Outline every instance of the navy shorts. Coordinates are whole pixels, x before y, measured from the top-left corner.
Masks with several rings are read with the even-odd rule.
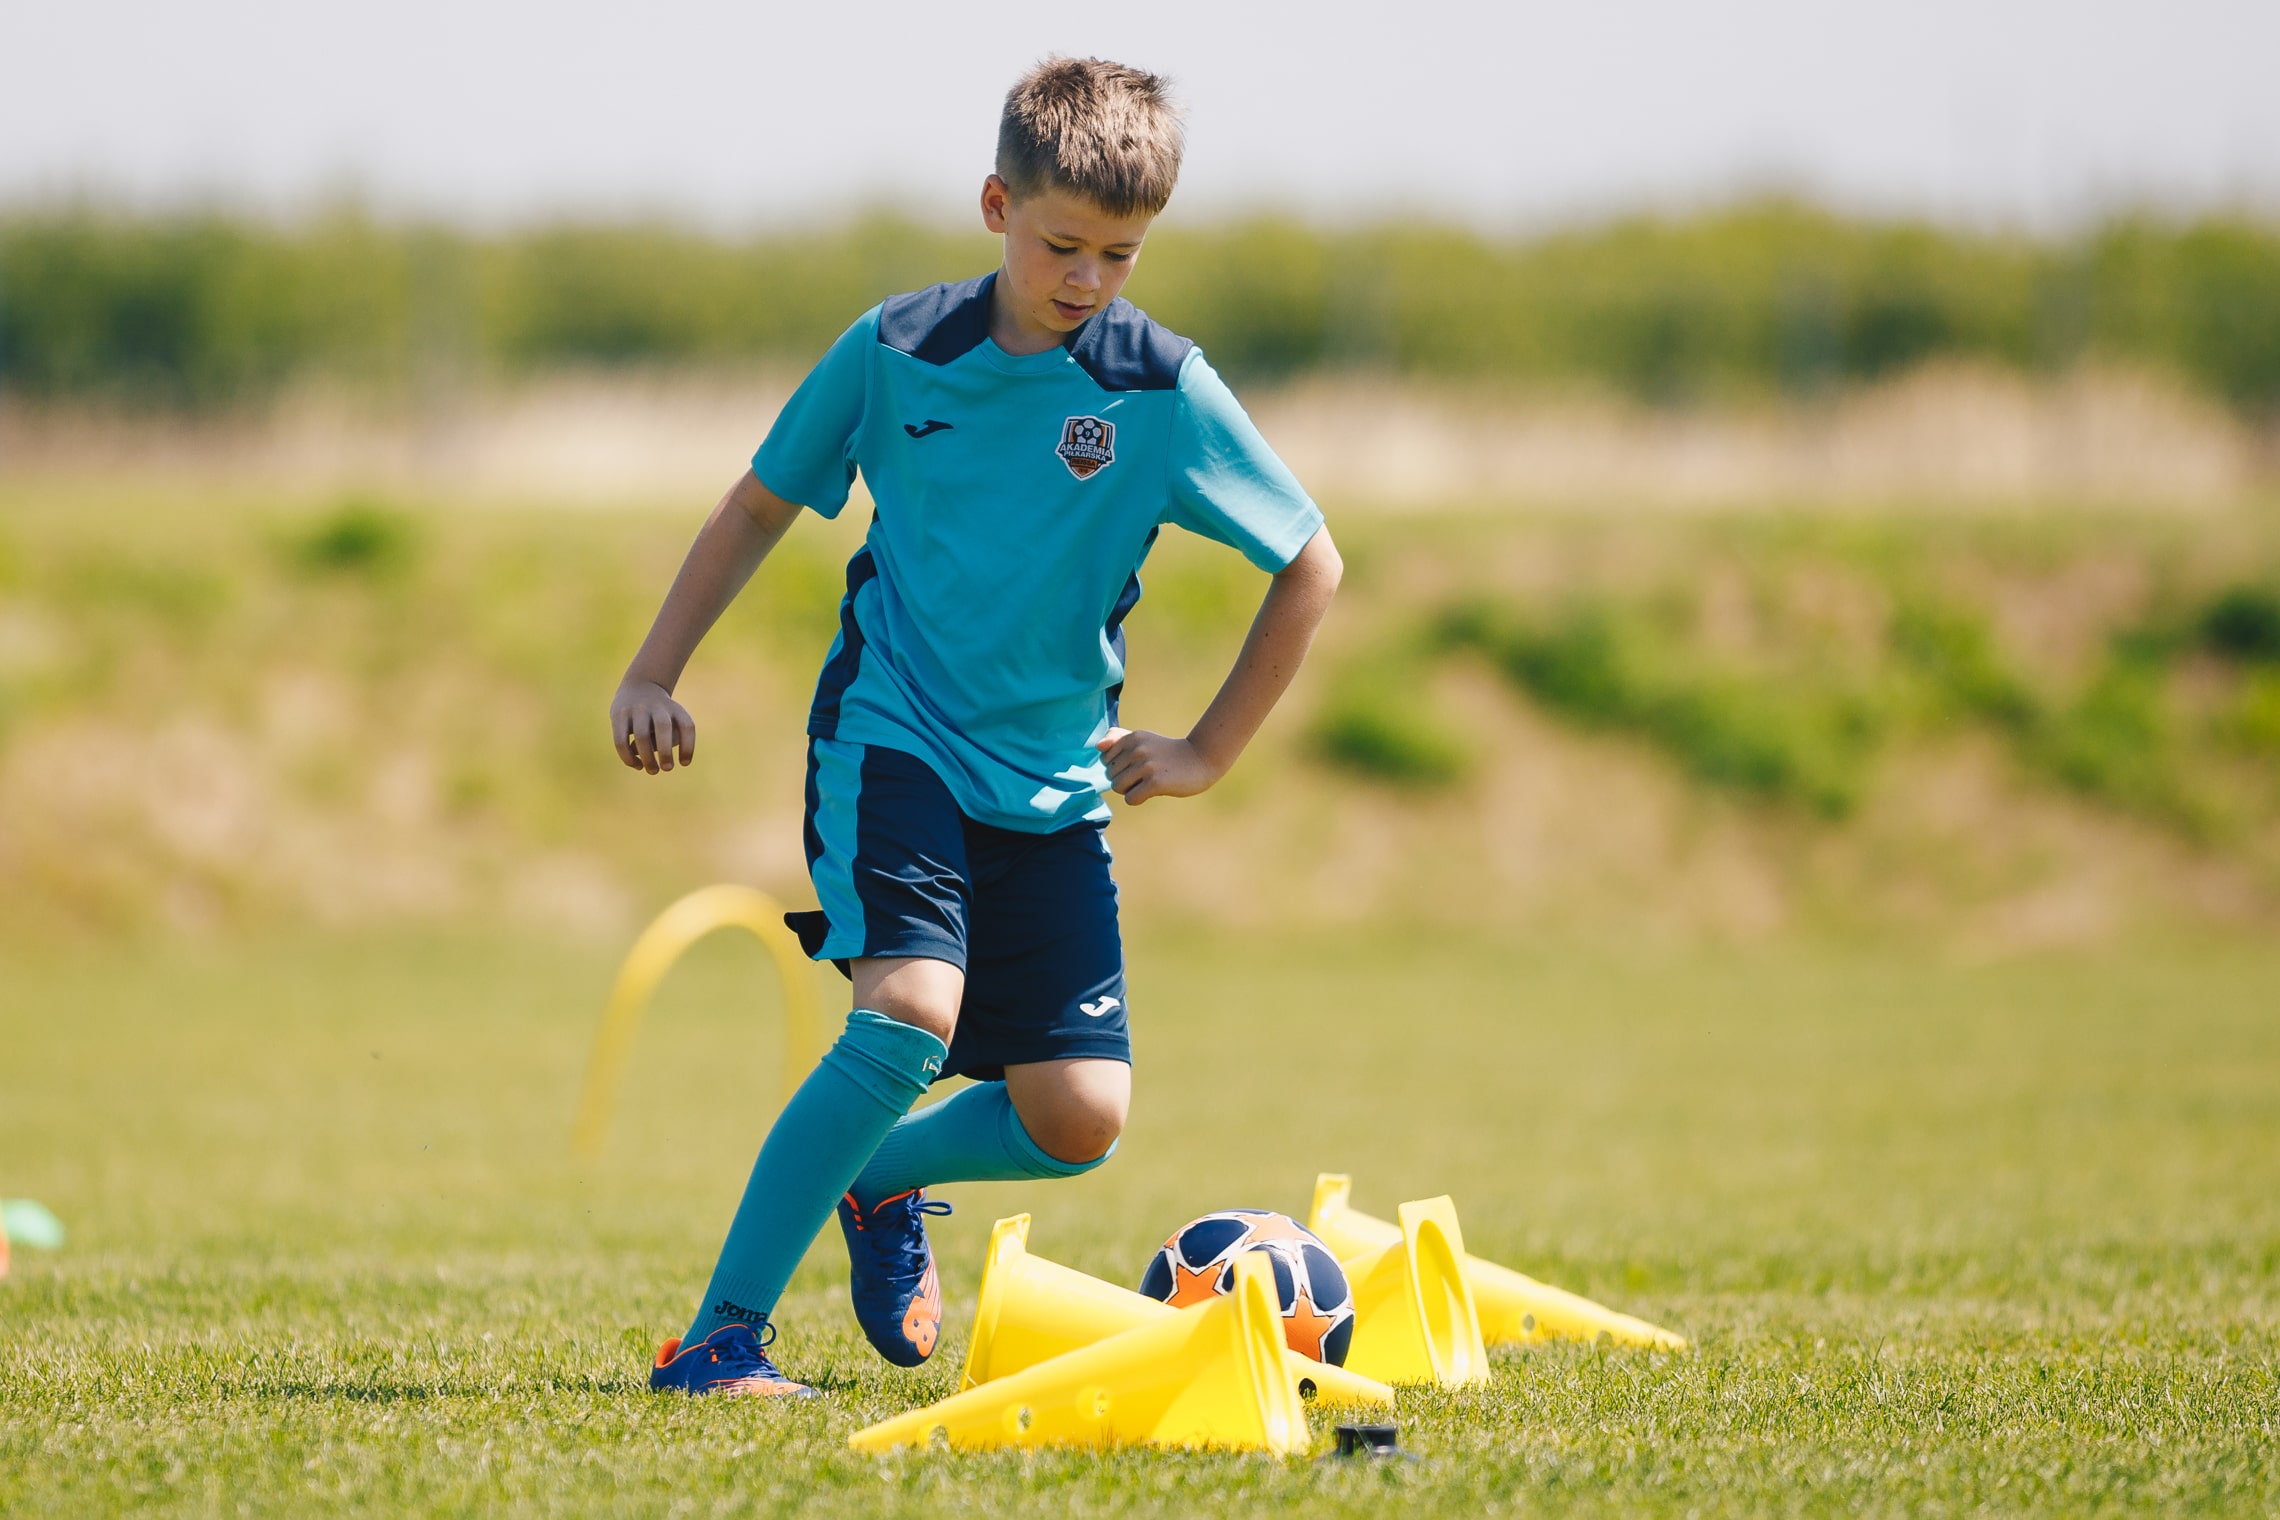
[[[1082,823],[1044,834],[1006,830],[964,816],[940,778],[921,760],[893,749],[812,738],[806,784],[805,848],[821,911],[785,915],[810,957],[846,964],[858,957],[928,957],[959,965],[966,973],[963,1004],[942,1075],[999,1080],[1008,1064],[1086,1057],[1131,1061],[1117,895],[1103,822]]]

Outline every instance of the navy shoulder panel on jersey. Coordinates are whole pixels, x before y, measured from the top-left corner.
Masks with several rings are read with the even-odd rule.
[[[1158,324],[1121,297],[1076,332],[1068,347],[1072,358],[1102,388],[1113,392],[1176,389],[1180,367],[1195,344]],[[991,295],[995,273],[967,281],[941,284],[889,298],[881,305],[878,330],[881,344],[931,364],[946,365],[980,345],[988,336]]]
[[[991,291],[995,272],[966,281],[938,284],[919,291],[892,296],[881,304],[878,331],[881,344],[934,365],[946,365],[981,344],[988,336]]]
[[[1181,365],[1195,344],[1149,319],[1145,313],[1120,297],[1079,331],[1070,346],[1071,357],[1106,391],[1144,391],[1176,389]]]

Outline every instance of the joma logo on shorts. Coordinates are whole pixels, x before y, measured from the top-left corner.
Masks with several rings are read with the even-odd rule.
[[[1098,1002],[1079,1002],[1081,1011],[1088,1016],[1097,1018],[1105,1015],[1120,1005],[1120,1000],[1112,996],[1101,998]]]

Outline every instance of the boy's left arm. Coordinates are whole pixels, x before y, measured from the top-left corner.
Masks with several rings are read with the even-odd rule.
[[[1135,806],[1155,796],[1189,796],[1203,792],[1228,772],[1294,678],[1342,577],[1342,561],[1325,526],[1274,577],[1233,669],[1201,718],[1184,739],[1146,731],[1114,729],[1097,743],[1115,791]]]

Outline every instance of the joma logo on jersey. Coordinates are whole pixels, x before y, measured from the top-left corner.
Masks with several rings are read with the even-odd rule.
[[[1097,417],[1080,416],[1067,419],[1056,452],[1077,480],[1087,479],[1114,462],[1115,424]]]

